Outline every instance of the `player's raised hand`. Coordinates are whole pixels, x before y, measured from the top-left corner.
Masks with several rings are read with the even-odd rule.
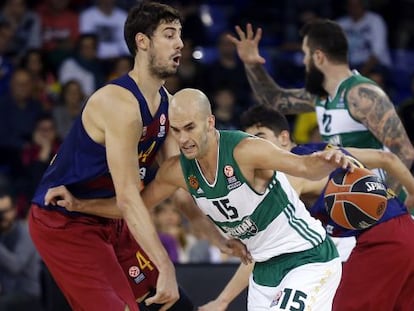
[[[172,263],[165,265],[166,268],[159,269],[159,275],[157,280],[156,291],[155,295],[145,299],[145,304],[148,306],[152,304],[162,304],[163,306],[158,311],[165,311],[169,309],[179,298],[179,294],[174,267]]]
[[[221,252],[222,252],[228,255],[233,256],[239,257],[241,261],[245,264],[251,263],[254,261],[253,260],[245,245],[240,240],[236,239],[228,239],[224,245],[224,246],[220,248]]]
[[[65,186],[56,186],[58,187],[49,188],[45,196],[45,205],[50,205],[48,204],[57,205],[63,207],[69,211],[74,211],[78,210],[80,205],[80,201],[73,196],[68,190]]]
[[[238,38],[232,35],[227,35],[227,38],[236,46],[237,52],[240,58],[244,64],[248,65],[265,64],[265,59],[260,55],[258,46],[262,36],[262,29],[258,28],[255,34],[252,26],[249,22],[246,26],[246,32],[243,31],[239,25],[235,26],[235,28]]]

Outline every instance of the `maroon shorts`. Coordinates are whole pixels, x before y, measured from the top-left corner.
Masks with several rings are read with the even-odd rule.
[[[103,310],[124,311],[127,304],[130,310],[139,310],[135,300],[143,296],[156,286],[158,271],[130,234],[124,220],[107,219],[93,216],[71,216],[55,211],[44,210],[33,204],[29,216],[29,227],[32,238],[42,258],[73,309],[77,311],[99,311]]]
[[[344,265],[342,278],[334,300],[333,311],[340,311],[375,311],[414,311],[414,222],[410,215],[403,215],[392,219],[372,228],[358,237],[356,246],[353,250],[349,258]]]

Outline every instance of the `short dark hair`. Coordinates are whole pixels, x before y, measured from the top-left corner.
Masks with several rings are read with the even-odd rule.
[[[136,47],[135,38],[136,34],[140,32],[150,37],[152,36],[155,30],[161,22],[168,22],[178,21],[182,24],[182,17],[178,10],[168,5],[149,1],[144,1],[130,9],[124,27],[124,37],[129,50],[132,56],[136,56]]]
[[[247,110],[242,113],[240,120],[241,128],[244,130],[252,126],[262,126],[271,129],[276,136],[280,134],[284,130],[290,131],[290,127],[286,117],[277,110],[271,106],[267,105],[257,105],[251,107]]]
[[[338,23],[328,19],[319,19],[305,24],[301,30],[301,34],[303,37],[307,37],[307,43],[311,51],[318,49],[322,50],[326,54],[330,61],[341,63],[348,63],[348,42],[345,33]]]

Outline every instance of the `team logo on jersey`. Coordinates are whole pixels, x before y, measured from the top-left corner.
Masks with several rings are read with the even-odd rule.
[[[131,266],[129,269],[128,274],[129,272],[130,277],[135,278],[139,275],[141,271],[140,270],[137,266]]]
[[[274,298],[271,303],[269,307],[270,308],[274,307],[274,306],[278,305],[278,303],[279,301],[282,296],[282,291],[279,291]]]
[[[230,177],[232,177],[234,174],[234,170],[232,166],[230,165],[226,165],[224,168],[224,172],[225,176]]]
[[[145,279],[145,276],[137,266],[131,266],[128,271],[129,275],[134,281],[137,284],[141,282]]]
[[[199,187],[199,183],[197,179],[194,175],[190,175],[188,178],[189,184],[193,189],[198,189]]]

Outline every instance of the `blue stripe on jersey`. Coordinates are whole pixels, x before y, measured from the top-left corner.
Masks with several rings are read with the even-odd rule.
[[[32,201],[39,206],[44,206],[44,197],[48,189],[60,185],[65,185],[77,198],[102,198],[113,197],[115,193],[112,179],[110,175],[106,157],[106,148],[92,140],[85,130],[80,115],[75,121],[70,131],[59,149],[57,154],[44,174]],[[154,177],[155,155],[165,140],[169,127],[168,114],[168,97],[164,89],[160,88],[161,101],[157,111],[152,117],[146,101],[135,82],[128,74],[111,82],[128,90],[136,97],[142,115],[143,125],[143,130],[137,151],[139,156],[140,174],[145,185]],[[114,113],[116,113],[116,105],[121,103],[114,102]]]
[[[336,237],[356,236],[370,229],[362,230],[352,230],[344,228],[338,225],[331,220],[325,208],[324,198],[325,190],[320,195],[317,200],[309,209],[312,216],[320,220],[330,235]],[[388,220],[407,213],[407,209],[402,202],[395,197],[391,197],[388,201],[386,210],[384,214],[377,224],[384,222]],[[325,150],[329,144],[325,143],[310,143],[296,146],[290,152],[300,155],[310,154],[317,151]],[[337,172],[337,169],[329,175],[331,176]],[[344,153],[348,154],[350,153],[341,148]]]

